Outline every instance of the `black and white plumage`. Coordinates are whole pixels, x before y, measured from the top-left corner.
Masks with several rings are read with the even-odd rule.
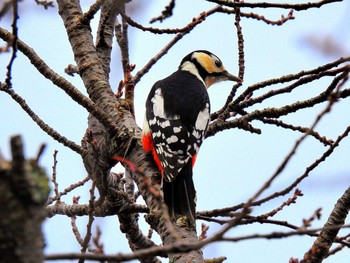
[[[206,132],[210,118],[210,103],[207,88],[217,82],[224,80],[241,81],[238,77],[229,74],[223,66],[221,60],[209,51],[199,50],[191,53],[184,57],[177,71],[166,78],[156,82],[149,93],[146,103],[146,111],[144,123],[142,141],[145,151],[151,151],[163,177],[163,188],[164,200],[169,208],[169,213],[175,220],[181,216],[186,216],[190,223],[191,228],[195,226],[195,190],[192,178],[192,168]]]

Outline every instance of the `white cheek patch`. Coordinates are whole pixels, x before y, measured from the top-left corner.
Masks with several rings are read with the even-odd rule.
[[[194,75],[202,82],[203,82],[204,85],[206,85],[204,81],[200,75],[198,71],[196,66],[191,62],[190,61],[186,61],[181,67],[181,71],[182,70],[188,71]]]

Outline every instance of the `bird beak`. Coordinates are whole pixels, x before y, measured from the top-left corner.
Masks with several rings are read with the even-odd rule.
[[[244,81],[240,78],[233,75],[226,71],[225,72],[224,70],[223,75],[226,80],[229,80],[241,83],[242,82]]]

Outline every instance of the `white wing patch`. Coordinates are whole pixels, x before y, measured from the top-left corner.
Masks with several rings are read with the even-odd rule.
[[[198,130],[202,131],[206,129],[207,127],[208,122],[210,117],[209,110],[209,105],[210,104],[206,103],[206,107],[201,111],[198,114],[195,125],[195,129]],[[198,138],[197,135],[196,137]]]
[[[165,113],[164,108],[164,99],[161,90],[161,88],[158,88],[155,92],[155,93],[151,101],[153,104],[153,112],[155,116],[156,117],[162,118],[164,119],[171,120],[180,119],[180,117],[179,115],[169,116]],[[170,125],[170,123],[169,121],[165,121],[167,122],[159,123],[163,128]],[[150,125],[155,124],[156,118],[154,120],[153,119],[154,123],[151,123],[152,119],[150,122]]]
[[[154,115],[158,117],[165,118],[164,107],[164,99],[160,88],[158,88],[155,92],[155,93],[152,99],[151,100],[153,104],[153,109]]]

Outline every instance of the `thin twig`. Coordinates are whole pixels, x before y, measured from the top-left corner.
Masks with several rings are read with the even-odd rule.
[[[218,132],[236,127],[244,129],[249,123],[253,120],[264,118],[278,118],[289,114],[297,111],[301,109],[310,108],[317,104],[328,100],[329,96],[335,96],[339,97],[343,96],[350,96],[348,90],[344,90],[340,93],[336,92],[334,93],[333,91],[342,80],[348,76],[348,68],[343,73],[334,78],[332,82],[325,91],[318,95],[312,98],[306,100],[300,101],[287,105],[283,106],[279,108],[267,108],[260,110],[256,110],[250,113],[245,112],[243,116],[232,120],[223,122],[219,120],[215,121],[211,123],[207,132],[206,137],[213,136]],[[232,104],[232,110],[235,111],[236,107]],[[239,112],[240,110],[238,107],[237,109]]]
[[[0,91],[3,91],[10,95],[22,108],[32,119],[39,127],[51,137],[60,143],[61,143],[79,154],[83,153],[82,152],[82,148],[78,145],[72,141],[61,135],[55,130],[48,125],[34,113],[32,109],[28,106],[24,99],[21,97],[12,89],[5,88],[0,86]]]
[[[298,131],[302,133],[307,134],[313,137],[319,141],[324,145],[326,146],[329,145],[330,145],[335,142],[334,141],[325,137],[326,136],[321,136],[319,133],[314,130],[313,130],[308,127],[295,126],[290,124],[284,123],[283,121],[269,118],[263,118],[259,120],[263,122],[263,123],[275,125],[278,127],[283,127],[281,128],[289,129],[294,131]]]
[[[209,2],[217,3],[217,4],[230,7],[238,7],[259,8],[273,8],[292,9],[298,11],[307,10],[313,8],[319,8],[324,5],[337,2],[341,2],[343,0],[323,0],[316,2],[308,2],[296,4],[280,3],[258,2],[235,2],[223,0],[206,0]]]
[[[321,230],[324,230],[321,228],[316,228],[314,229],[300,229],[295,231],[285,232],[274,232],[267,234],[255,234],[237,237],[223,237],[221,241],[237,242],[240,241],[251,239],[279,239],[287,237],[304,235],[308,235],[316,233]],[[350,225],[335,225],[323,229],[332,230],[342,228],[350,228]]]
[[[64,215],[69,217],[76,216],[87,216],[89,213],[89,209],[87,204],[76,205],[76,204],[70,205],[60,202],[53,205],[46,207],[47,215],[50,218],[59,215]],[[95,205],[95,209],[94,214],[95,217],[104,217],[118,214],[119,209],[118,211],[113,205],[108,202],[102,202],[97,201]],[[146,205],[133,204],[127,205],[127,204],[123,206],[123,213],[149,213],[149,209]]]
[[[5,82],[8,88],[11,88],[12,86],[11,80],[12,76],[12,67],[15,59],[17,55],[17,49],[18,31],[17,22],[19,18],[18,13],[18,0],[12,0],[13,16],[12,29],[12,33],[13,37],[11,42],[12,50],[12,55],[9,63],[7,67],[7,71],[6,78]]]
[[[260,103],[269,98],[274,97],[277,95],[288,93],[292,92],[294,90],[298,87],[303,87],[303,85],[322,78],[322,77],[331,76],[335,76],[337,75],[345,72],[345,74],[350,70],[350,66],[349,65],[345,65],[345,66],[332,70],[323,71],[318,73],[309,75],[301,78],[297,80],[293,83],[285,87],[275,90],[271,90],[262,95],[261,96],[242,101],[238,105],[234,106],[233,104],[230,106],[240,108],[246,108],[255,104]],[[250,87],[247,88],[251,90],[251,93],[254,89]]]
[[[150,21],[150,23],[153,23],[157,21],[164,22],[162,21],[172,16],[174,7],[175,7],[175,0],[170,0],[170,2],[165,8],[160,16],[153,18]]]
[[[296,203],[297,198],[303,195],[301,191],[302,190],[296,189],[292,197],[290,198],[288,198],[288,200],[284,202],[278,207],[269,212],[259,216],[260,218],[265,219],[269,218],[274,216],[279,212],[285,207],[290,205],[294,203]]]
[[[104,255],[94,254],[88,254],[72,253],[56,254],[46,255],[45,260],[71,260],[83,258],[87,260],[92,260],[99,261],[108,260],[121,261],[126,262],[135,259],[142,258],[146,256],[152,256],[162,253],[167,253],[180,251],[184,252],[192,250],[210,243],[206,239],[203,241],[198,241],[200,242],[181,244],[177,243],[161,247],[155,247],[148,249],[144,249],[133,252],[135,253],[125,254]],[[235,242],[244,240],[261,238],[266,239],[278,238],[294,236],[299,235],[304,235],[316,233],[322,229],[299,229],[301,230],[286,232],[274,232],[270,234],[255,234],[233,238],[229,238],[223,237],[221,241]],[[350,228],[350,225],[344,225],[343,228]],[[329,227],[330,230],[340,226]]]
[[[96,0],[94,4],[91,5],[88,11],[83,14],[82,19],[85,23],[89,22],[94,18],[95,14],[99,11],[102,4],[103,0]]]
[[[238,63],[239,71],[238,75],[240,79],[244,79],[245,64],[244,45],[244,41],[242,29],[240,22],[241,13],[240,8],[234,8],[235,16],[235,22],[234,24],[236,28],[237,33],[238,45]],[[238,89],[242,84],[240,83],[236,83],[238,84],[234,84],[229,95],[228,96],[224,105],[219,111],[214,114],[211,115],[211,120],[212,120],[218,116],[220,122],[224,122],[226,118],[227,118],[229,114],[229,110],[228,107],[229,105],[232,101]]]
[[[320,158],[314,161],[311,165],[306,168],[304,173],[299,177],[291,184],[288,187],[281,191],[277,192],[254,203],[253,202],[254,207],[255,205],[259,205],[266,202],[279,196],[282,196],[288,193],[294,188],[303,180],[307,177],[309,176],[310,172],[314,170],[319,164],[323,162],[332,154],[336,147],[338,147],[340,143],[343,139],[347,137],[350,132],[350,125],[342,134],[338,136],[337,140],[329,147],[327,151],[324,152]]]
[[[50,7],[54,7],[53,1],[43,0],[35,0],[35,1],[37,4],[42,6],[46,9],[48,9]]]
[[[344,132],[340,135],[338,137],[332,145],[323,153],[321,157],[317,159],[310,165],[305,169],[304,173],[300,176],[293,182],[289,186],[282,190],[270,195],[266,197],[251,203],[251,206],[259,206],[264,203],[277,197],[286,195],[293,189],[302,181],[309,176],[310,172],[314,170],[318,165],[326,160],[334,151],[339,145],[341,141],[349,135],[350,131],[350,126],[348,126]],[[235,206],[212,210],[205,213],[205,216],[219,216],[224,215],[232,211],[236,211],[246,206],[246,203],[242,203]],[[267,181],[261,189],[266,189],[266,188],[274,177],[276,175],[273,175],[268,182]]]
[[[59,197],[58,184],[56,179],[57,159],[57,155],[58,151],[56,150],[55,150],[53,155],[54,161],[52,168],[52,178],[51,180],[54,185],[54,190],[55,196]],[[59,200],[59,199],[60,198],[56,199]]]
[[[296,19],[295,18],[293,15],[293,10],[291,10],[286,17],[282,15],[280,20],[273,21],[273,20],[268,19],[264,16],[253,13],[242,13],[241,16],[248,18],[252,18],[258,20],[260,20],[264,22],[269,25],[282,25],[286,22],[290,20]]]
[[[345,220],[349,212],[350,208],[350,186],[339,199],[336,204],[322,230],[309,251],[305,254],[303,260],[299,263],[321,263],[328,254],[329,250],[335,239],[340,229],[347,226],[344,226]]]
[[[52,81],[52,83],[59,87],[65,92],[76,102],[80,105],[84,107],[87,111],[97,118],[104,126],[114,130],[115,125],[103,111],[99,108],[88,98],[84,95],[77,89],[68,81],[50,68],[38,55],[34,50],[19,39],[17,39],[17,46],[18,50],[24,54],[43,76]],[[0,38],[6,41],[11,41],[14,37],[11,33],[4,29],[0,27]]]
[[[68,194],[68,193],[77,188],[83,185],[92,178],[88,177],[90,176],[86,176],[83,180],[79,181],[76,183],[72,184],[61,192],[57,193],[59,194],[49,198],[46,204],[46,206],[50,205],[51,204],[55,201],[60,200],[61,197]]]
[[[86,234],[84,238],[81,250],[82,253],[85,253],[89,245],[92,235],[92,225],[94,221],[94,211],[95,205],[94,207],[95,193],[94,195],[95,187],[95,181],[92,181],[92,185],[90,190],[89,209],[88,222],[86,228]],[[79,259],[79,263],[82,263],[86,260],[82,259]]]
[[[203,22],[206,18],[208,16],[218,11],[219,6],[217,6],[205,12],[202,12],[198,17],[194,18],[193,18],[192,22],[187,25],[185,30],[183,32],[179,33],[167,44],[164,47],[160,52],[153,57],[151,59],[142,69],[137,72],[132,81],[136,84],[141,79],[144,74],[146,74],[155,63],[168,52],[168,50],[178,42],[185,35],[189,33],[199,24]]]
[[[297,80],[305,76],[316,74],[326,71],[338,66],[343,63],[350,61],[350,57],[343,57],[327,64],[325,64],[314,69],[308,70],[304,70],[294,74],[285,75],[279,78],[273,78],[265,81],[259,82],[255,84],[250,86],[238,97],[232,103],[233,105],[237,105],[241,102],[244,101],[247,96],[253,91],[273,85],[280,84],[288,82],[295,80]]]
[[[124,12],[120,12],[120,14],[130,26],[137,28],[145,32],[150,32],[156,34],[175,34],[187,31],[188,24],[192,23],[190,22],[185,25],[187,26],[185,26],[178,28],[164,28],[146,27],[132,19],[131,17],[126,15]],[[240,12],[240,16],[242,17],[256,19],[256,20],[260,20],[270,25],[281,25],[288,21],[289,20],[294,19],[292,12],[288,12],[290,13],[286,17],[282,16],[283,17],[279,20],[274,21],[266,18],[263,16],[254,13],[250,13]],[[225,8],[219,5],[215,7],[215,12],[208,14],[208,16],[213,14],[215,13],[234,14],[236,13],[235,9],[231,9]]]
[[[71,217],[71,221],[72,231],[78,243],[82,246],[83,246],[84,241],[81,236],[78,228],[76,224],[76,216],[74,215],[72,216]],[[80,197],[81,196],[76,196],[78,197],[73,197],[73,204],[78,205]]]
[[[289,161],[295,153],[300,145],[302,141],[306,140],[305,139],[308,135],[308,133],[306,133],[299,139],[298,139],[290,152],[279,167],[277,169],[275,173],[266,182],[261,190],[263,191],[267,189],[271,184],[274,179],[281,173],[289,162]],[[326,107],[316,118],[313,124],[311,125],[310,130],[313,130],[325,114],[329,112],[334,102],[334,100],[330,100]],[[347,76],[347,72],[346,72],[334,79],[335,80],[331,83],[335,85],[334,90],[337,86],[337,82],[338,83]]]

